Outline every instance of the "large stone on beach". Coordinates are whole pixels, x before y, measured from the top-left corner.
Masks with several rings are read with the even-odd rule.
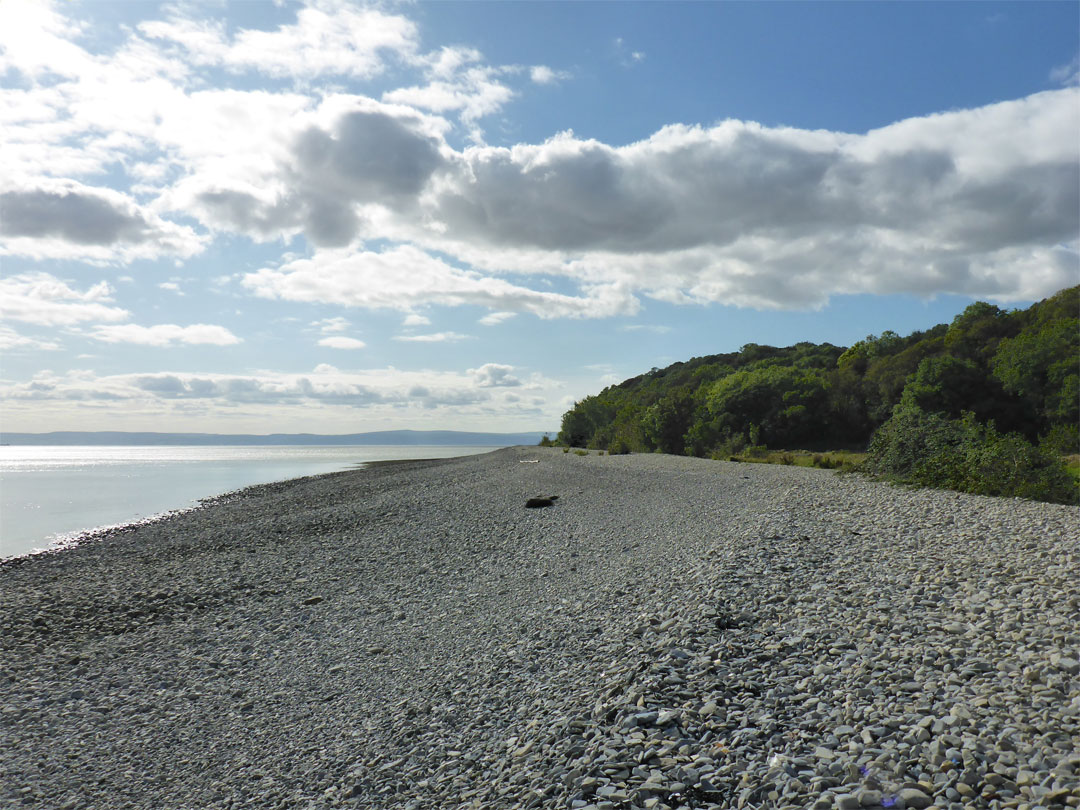
[[[903,788],[897,793],[897,798],[902,800],[902,806],[906,808],[912,808],[915,810],[921,810],[930,806],[932,802],[931,798],[921,790],[914,788]]]

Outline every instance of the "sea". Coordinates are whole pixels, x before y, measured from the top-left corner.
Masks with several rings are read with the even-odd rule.
[[[363,467],[367,463],[377,461],[457,457],[493,451],[497,447],[439,445],[291,446],[0,446],[0,560],[67,546],[89,531],[139,522],[198,505],[200,500],[258,484]]]

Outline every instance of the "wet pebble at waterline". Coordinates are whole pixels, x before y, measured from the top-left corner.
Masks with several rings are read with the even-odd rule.
[[[53,808],[324,807],[405,808],[926,808],[1080,808],[1080,545],[1077,508],[896,488],[821,471],[656,456],[602,457],[520,447],[460,460],[395,465],[255,488],[216,505],[64,552],[0,566],[0,806]],[[521,508],[528,500],[553,491],[546,508]]]

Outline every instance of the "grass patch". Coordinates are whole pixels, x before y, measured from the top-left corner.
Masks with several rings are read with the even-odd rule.
[[[867,457],[865,453],[842,450],[822,452],[814,452],[806,450],[765,450],[761,448],[750,448],[748,452],[731,456],[728,460],[752,463],[776,464],[788,466],[811,467],[825,469],[853,469]]]
[[[586,456],[590,454],[587,450],[577,449],[578,450],[574,450],[574,453],[579,456]]]

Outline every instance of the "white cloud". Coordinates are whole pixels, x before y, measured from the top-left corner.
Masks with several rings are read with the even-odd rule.
[[[625,41],[622,37],[617,37],[614,41],[614,54],[615,58],[625,69],[643,61],[646,57],[645,52],[638,50],[629,50]]]
[[[443,48],[415,59],[416,64],[424,65],[427,83],[388,90],[381,96],[384,102],[406,105],[439,114],[457,113],[473,142],[483,143],[483,131],[479,124],[480,119],[498,112],[518,94],[505,81],[521,73],[523,68],[517,65],[493,66],[484,64],[482,54],[476,49],[458,46]],[[544,66],[539,66],[531,70],[529,76],[536,82],[566,78],[566,74],[558,73]]]
[[[426,85],[401,88],[383,93],[382,100],[389,103],[406,105],[438,113],[457,112],[475,142],[483,143],[483,133],[477,123],[480,119],[498,112],[517,94],[498,78],[506,70],[492,67],[470,67],[452,80],[435,80]]]
[[[0,279],[0,317],[43,326],[69,326],[88,321],[120,321],[129,318],[128,311],[113,305],[113,291],[109,284],[103,281],[93,285],[83,292],[74,289],[65,282],[47,273],[37,272],[20,274]]]
[[[158,284],[159,289],[176,293],[180,295],[184,294],[180,287],[179,283],[170,281],[168,282],[163,282]]]
[[[731,303],[759,307],[820,306],[832,293],[901,292],[929,295],[945,292],[1007,300],[1050,294],[1075,279],[1080,155],[1074,134],[1080,127],[1075,89],[1039,93],[1025,99],[905,121],[863,135],[767,127],[731,120],[710,128],[671,126],[638,143],[619,148],[565,134],[540,145],[467,149],[461,157],[469,167],[424,200],[426,220],[442,222],[443,231],[414,237],[483,269],[484,251],[500,251],[487,267],[562,274],[594,283],[617,283],[663,300]],[[1045,267],[1036,285],[1025,277],[1033,263]],[[507,262],[516,250],[519,262]]]
[[[316,243],[343,245],[368,235],[441,250],[471,269],[455,268],[407,244],[379,252],[325,252],[244,278],[262,296],[333,301],[343,291],[348,305],[405,308],[426,303],[478,304],[502,311],[531,311],[547,317],[620,315],[636,310],[635,292],[672,302],[718,302],[763,308],[820,306],[834,293],[951,293],[1008,300],[1040,297],[1070,283],[1076,271],[1077,206],[1076,90],[1061,90],[982,108],[908,120],[862,135],[768,127],[730,120],[711,128],[671,126],[638,143],[618,148],[565,133],[542,144],[450,150],[431,121],[369,102],[323,108],[321,124],[293,146],[294,155],[326,142],[282,190],[277,203],[259,203],[253,194],[220,191],[211,221],[249,231],[282,226],[307,227]],[[583,287],[585,300],[538,291],[535,282],[511,284],[497,276],[510,271],[523,277],[562,275]],[[397,158],[392,169],[350,165],[347,145],[371,140]]]
[[[454,77],[466,66],[483,63],[483,54],[477,49],[460,46],[443,46],[438,50],[419,57],[418,61],[424,66],[426,75],[431,78],[446,79]]]
[[[354,96],[332,96],[307,115],[294,114],[265,153],[250,154],[242,160],[252,166],[241,175],[235,167],[218,169],[218,161],[204,160],[207,169],[193,173],[164,195],[161,203],[174,210],[192,213],[210,228],[237,231],[262,240],[286,236],[301,230],[316,246],[337,247],[347,245],[371,225],[371,219],[392,210],[411,211],[433,175],[444,169],[451,152],[441,137],[442,122],[414,110]]]
[[[140,24],[110,53],[92,54],[81,46],[83,31],[55,6],[0,2],[1,65],[20,80],[0,90],[0,123],[5,130],[4,254],[101,262],[192,256],[223,232],[265,241],[304,234],[315,253],[243,276],[245,288],[262,297],[410,311],[428,305],[478,305],[499,312],[531,312],[542,317],[602,317],[635,313],[640,295],[678,303],[721,303],[755,307],[815,307],[839,293],[957,294],[1006,301],[1039,298],[1075,281],[1077,274],[1080,102],[1071,87],[973,109],[909,119],[863,134],[768,127],[728,120],[711,127],[668,126],[637,143],[615,146],[565,133],[541,144],[455,149],[447,141],[453,113],[480,144],[482,119],[503,109],[523,83],[561,78],[551,67],[489,66],[478,51],[464,46],[420,53],[418,30],[407,18],[377,10],[321,2],[301,9],[291,23],[263,31],[177,17]],[[329,77],[356,79],[380,75],[390,63],[422,73],[378,101],[310,82]],[[290,90],[215,89],[216,70],[267,76],[293,80]],[[127,193],[74,179],[102,177],[108,170],[138,181]],[[645,56],[619,39],[615,55],[631,63]],[[1065,82],[1075,75],[1075,63],[1054,72]],[[392,245],[376,253],[362,246],[377,239]],[[209,231],[197,234],[188,217]]]
[[[570,74],[565,71],[557,71],[545,65],[537,65],[530,68],[530,78],[534,83],[543,85],[556,83],[559,81],[570,78]]]
[[[478,321],[479,325],[489,326],[493,326],[506,321],[516,316],[517,313],[505,311],[496,311],[482,317]]]
[[[478,386],[486,388],[491,387],[516,387],[522,385],[521,380],[511,374],[514,369],[511,365],[492,363],[487,363],[476,369],[469,369],[467,373],[472,374]]]
[[[350,328],[349,321],[343,317],[338,316],[319,320],[312,323],[311,325],[319,329],[322,334],[333,334],[343,332]]]
[[[405,342],[420,342],[424,343],[447,342],[457,342],[463,340],[469,339],[471,336],[448,331],[436,333],[416,335],[403,335],[395,336],[394,340]]]
[[[204,241],[189,227],[165,221],[126,195],[108,188],[87,186],[73,181],[42,180],[32,186],[0,188],[0,254],[26,255],[35,258],[57,258],[118,259],[155,258],[163,254],[190,256],[202,251]]]
[[[256,71],[272,77],[311,78],[322,76],[348,76],[365,79],[383,73],[386,55],[411,57],[417,48],[416,25],[403,16],[386,14],[376,9],[352,7],[346,4],[334,4],[325,9],[309,6],[298,11],[296,22],[273,30],[241,29],[229,38],[222,24],[177,17],[168,21],[145,22],[138,26],[140,33],[152,39],[171,41],[181,46],[193,62],[202,65],[222,65],[234,71]]]
[[[1054,68],[1049,74],[1049,78],[1054,81],[1064,85],[1075,85],[1080,84],[1080,52],[1072,60],[1067,63]]]
[[[71,41],[81,36],[81,26],[56,12],[49,3],[32,0],[6,0],[0,6],[0,74],[10,69],[15,69],[34,77],[49,74],[75,76],[89,68],[86,53]]]
[[[33,338],[20,334],[10,327],[0,325],[0,350],[6,351],[27,350],[59,350],[63,347],[56,341]]]
[[[173,324],[161,324],[148,327],[134,324],[98,326],[90,335],[96,339],[109,343],[126,343],[158,347],[165,347],[177,344],[192,345],[210,345],[225,346],[240,343],[241,339],[222,326],[206,324],[196,324],[188,326],[181,326]]]
[[[430,325],[431,321],[428,317],[415,313],[408,313],[401,323],[406,328]]]
[[[497,310],[529,311],[542,317],[600,317],[621,312],[633,314],[638,303],[615,285],[590,287],[584,297],[576,297],[513,285],[507,281],[456,268],[411,246],[400,246],[383,252],[318,251],[312,258],[298,259],[277,268],[264,268],[243,277],[242,284],[260,297],[297,301],[328,303],[375,309],[383,308],[407,311],[418,305],[435,304],[444,306],[477,305]]]
[[[165,418],[178,429],[206,429],[207,422],[217,430],[231,421],[244,433],[270,421],[288,431],[310,431],[313,408],[318,408],[320,429],[326,432],[355,432],[358,415],[369,425],[399,426],[405,424],[434,429],[445,425],[449,414],[462,429],[490,430],[497,418],[500,430],[535,429],[538,424],[555,424],[562,409],[561,383],[540,378],[528,387],[534,395],[527,403],[510,393],[523,389],[483,385],[485,378],[472,370],[465,372],[422,370],[408,371],[392,368],[346,371],[322,363],[309,373],[286,373],[265,371],[254,374],[230,374],[166,371],[149,374],[96,374],[85,370],[60,374],[44,370],[25,382],[0,381],[0,395],[5,403],[5,424],[33,426],[35,419],[81,407],[83,420],[94,429],[151,429]]]
[[[352,350],[365,348],[366,344],[363,341],[353,338],[341,336],[331,336],[319,340],[318,345],[335,349]]]

